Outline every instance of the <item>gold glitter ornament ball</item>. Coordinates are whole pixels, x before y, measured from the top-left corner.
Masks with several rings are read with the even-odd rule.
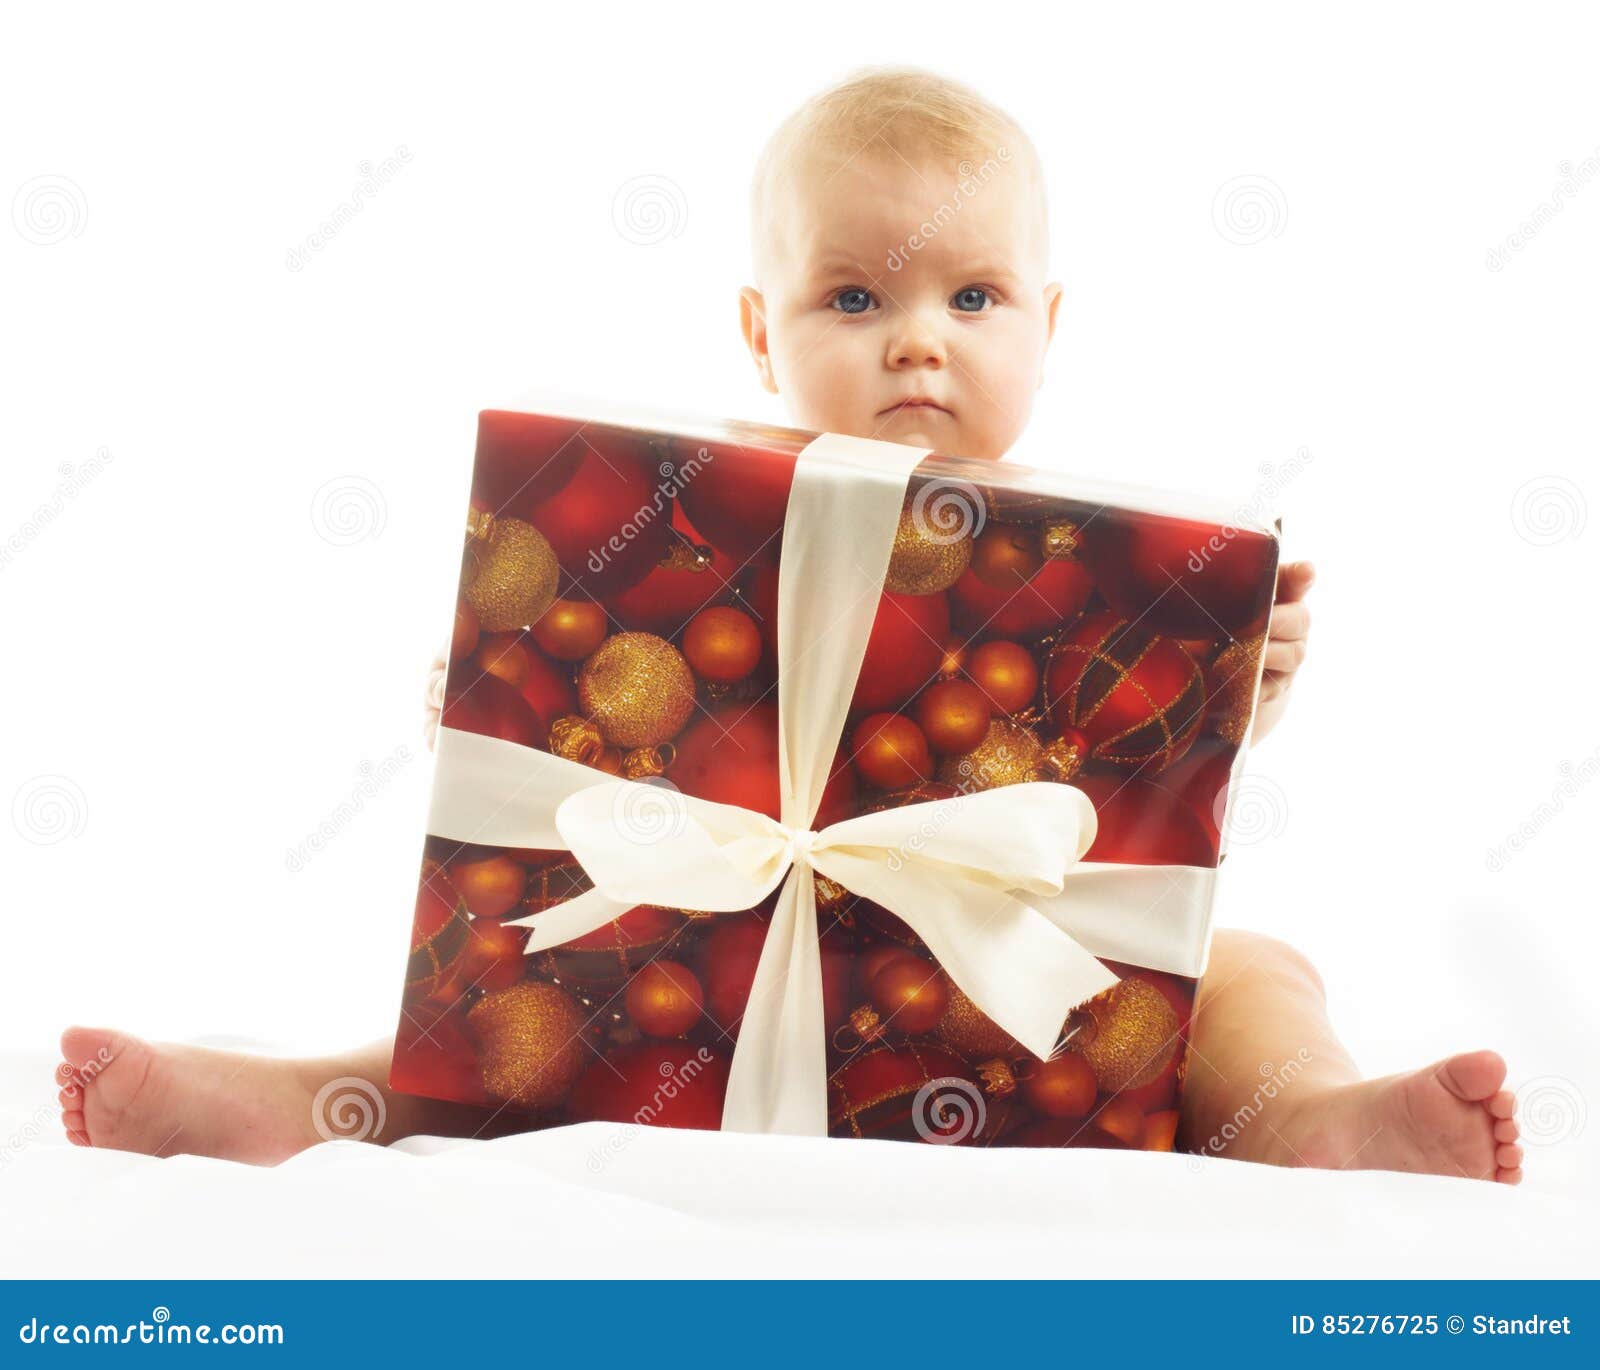
[[[968,793],[1048,778],[1045,748],[1029,728],[1010,719],[996,718],[991,721],[985,738],[972,751],[947,758],[939,765],[937,780]]]
[[[966,531],[942,530],[933,511],[925,508],[909,507],[901,512],[884,586],[890,591],[914,595],[930,595],[947,589],[959,579],[970,561],[973,543],[970,517],[962,522]]]
[[[530,1109],[550,1108],[561,1101],[584,1068],[590,1054],[581,1036],[586,1022],[583,1009],[562,990],[547,984],[525,982],[486,996],[469,1010],[466,1021],[478,1040],[480,1068],[484,1085],[492,1097]]]
[[[686,659],[671,643],[654,634],[632,631],[612,635],[583,663],[578,676],[579,706],[597,724],[608,743],[623,748],[650,747],[664,743],[683,728],[694,708],[695,681]]]
[[[1171,1062],[1178,1049],[1179,1019],[1169,1000],[1156,988],[1143,979],[1130,977],[1075,1010],[1069,1022],[1068,1046],[1083,1056],[1093,1070],[1101,1091],[1114,1092],[1147,1084],[1156,1079]]]
[[[1253,637],[1232,641],[1219,652],[1208,670],[1210,725],[1216,733],[1234,745],[1242,744],[1251,724],[1251,709],[1261,671],[1265,642],[1265,633]]]
[[[936,1034],[954,1049],[970,1059],[979,1061],[994,1057],[1014,1057],[1028,1054],[1025,1048],[984,1013],[954,982],[950,980],[948,1006],[936,1029]]]
[[[559,566],[551,544],[537,528],[518,519],[496,517],[475,509],[470,513],[468,556],[463,592],[485,631],[502,632],[524,628],[542,616],[556,598]]]

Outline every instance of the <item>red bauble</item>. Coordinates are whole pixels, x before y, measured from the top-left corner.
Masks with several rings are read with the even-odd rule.
[[[755,560],[770,565],[779,559],[781,535],[796,463],[794,454],[734,444],[678,442],[674,447],[680,470],[678,498],[689,518],[712,545],[740,566]],[[688,463],[699,461],[701,468],[687,479]]]
[[[1217,863],[1217,847],[1205,827],[1181,798],[1156,783],[1105,773],[1076,775],[1070,783],[1087,794],[1095,805],[1098,823],[1096,836],[1084,859],[1091,861],[1133,864],[1177,864],[1210,867]]]
[[[729,1070],[728,1058],[715,1048],[679,1041],[643,1042],[615,1049],[604,1059],[594,1061],[572,1088],[567,1100],[566,1115],[571,1122],[600,1121],[703,1130],[719,1130]]]
[[[453,690],[447,686],[441,717],[442,726],[499,738],[531,747],[542,747],[548,735],[548,728],[518,691],[493,675],[475,673],[469,665],[459,674],[468,680],[463,689]]]
[[[938,675],[944,656],[943,644],[950,630],[949,604],[945,593],[906,595],[885,591],[879,603],[851,705],[857,710],[885,710],[898,708]]]
[[[1220,826],[1224,815],[1231,772],[1238,748],[1223,738],[1201,733],[1186,756],[1160,774],[1157,782],[1164,788],[1180,795],[1193,811],[1205,829],[1213,846],[1220,851]]]
[[[629,982],[624,997],[626,1011],[642,1032],[654,1037],[676,1037],[686,1032],[698,1022],[703,1011],[704,993],[699,980],[685,965],[659,958],[641,968]]]
[[[850,736],[850,752],[855,768],[867,783],[882,789],[901,789],[931,779],[933,765],[927,739],[916,723],[902,714],[874,713],[861,720]]]
[[[451,977],[465,950],[469,928],[465,908],[443,869],[430,862],[424,865],[416,903],[406,979],[407,999],[420,999],[436,993]]]
[[[937,678],[944,660],[950,620],[946,594],[908,595],[884,590],[878,606],[852,700],[852,709],[868,711],[896,709],[924,686]],[[768,662],[777,667],[777,636],[778,570],[764,566],[751,582],[750,599],[760,624]]]
[[[533,954],[539,970],[562,981],[586,987],[611,987],[621,985],[664,948],[684,924],[684,916],[679,910],[641,904],[598,928],[568,942]]]
[[[671,534],[670,505],[658,492],[657,464],[650,441],[639,435],[597,430],[585,434],[584,441],[592,445],[572,477],[557,492],[534,503],[526,517],[549,540],[566,579],[567,597],[603,599],[644,579],[665,554]]]
[[[860,1052],[833,1073],[829,1081],[829,1126],[831,1135],[927,1141],[948,1144],[970,1144],[988,1107],[972,1070],[962,1058],[941,1047],[911,1041],[901,1046],[881,1046]]]
[[[709,557],[701,561],[693,550],[707,543],[676,504],[672,521],[673,534],[664,557],[641,581],[612,598],[610,605],[613,615],[627,629],[652,632],[664,637],[673,637],[703,606],[730,594],[741,565],[721,549],[711,548]]]
[[[967,632],[1006,637],[1034,637],[1081,613],[1094,587],[1087,569],[1077,560],[1048,560],[1021,588],[1004,588],[984,582],[969,568],[950,590],[956,622]]]
[[[538,652],[529,652],[529,676],[520,689],[521,697],[539,718],[541,730],[538,746],[546,747],[551,726],[557,719],[577,712],[577,697],[570,667],[550,660]]]
[[[1278,544],[1261,533],[1232,530],[1231,535],[1219,525],[1143,515],[1131,524],[1104,517],[1086,530],[1080,554],[1088,564],[1105,599],[1116,611],[1157,631],[1183,637],[1219,640],[1227,635],[1246,636],[1264,624],[1272,599]]]
[[[707,1014],[722,1031],[734,1032],[745,1011],[769,925],[761,915],[750,913],[716,918],[700,949],[700,966]],[[827,928],[820,939],[825,1024],[830,1031],[844,1021],[849,1012],[852,957],[841,935]]]
[[[390,1087],[407,1094],[486,1106],[491,1101],[483,1087],[474,1046],[454,1016],[427,1023],[425,1030],[411,1018],[403,1015],[389,1075]]]
[[[727,704],[709,714],[702,713],[674,742],[676,755],[665,777],[688,795],[747,808],[780,818],[777,705],[773,704]],[[837,760],[812,826],[819,829],[849,815],[856,787],[850,765]]]
[[[473,501],[497,515],[514,514],[561,488],[571,478],[587,450],[572,422],[513,412],[492,410],[480,412],[473,482]]]
[[[470,663],[477,669],[495,676],[514,688],[520,689],[529,677],[531,654],[523,644],[521,632],[502,632],[482,635]]]
[[[1059,729],[1076,728],[1088,739],[1092,759],[1156,771],[1180,758],[1197,736],[1204,713],[1205,693],[1201,669],[1176,641],[1155,635],[1111,612],[1087,615],[1055,644],[1046,669],[1045,701]]]
[[[480,624],[476,613],[464,599],[458,602],[453,624],[449,655],[451,661],[464,661],[475,649],[480,633]]]
[[[1052,1147],[1119,1149],[1139,1149],[1144,1120],[1136,1105],[1121,1098],[1113,1098],[1086,1118],[1047,1118],[1019,1129],[1007,1138],[1007,1144],[1031,1148]]]
[[[872,981],[880,971],[893,961],[908,959],[920,966],[931,967],[931,963],[909,950],[906,945],[892,942],[879,944],[868,948],[855,957],[855,967],[859,995],[866,996]]]

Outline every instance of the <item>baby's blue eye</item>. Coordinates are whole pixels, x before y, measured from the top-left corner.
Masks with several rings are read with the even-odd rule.
[[[834,305],[842,312],[849,314],[863,313],[873,306],[874,300],[870,293],[863,288],[853,287],[840,291],[834,301]]]
[[[980,287],[967,287],[957,292],[951,299],[951,307],[964,312],[982,312],[989,302],[988,292]]]

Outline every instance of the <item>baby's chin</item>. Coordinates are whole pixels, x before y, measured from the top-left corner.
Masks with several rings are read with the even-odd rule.
[[[921,408],[895,410],[892,414],[874,417],[873,424],[876,438],[909,446],[930,448],[952,455],[974,456],[989,459],[999,455],[984,451],[986,444],[975,435],[969,433],[956,416],[944,411]]]

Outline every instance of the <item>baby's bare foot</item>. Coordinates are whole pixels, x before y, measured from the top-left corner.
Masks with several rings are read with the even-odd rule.
[[[56,1072],[64,1127],[74,1144],[160,1156],[196,1154],[266,1165],[274,1164],[322,1140],[312,1115],[316,1091],[302,1063],[194,1047],[151,1043],[112,1030],[72,1027],[61,1038],[63,1061]]]
[[[1480,1051],[1458,1055],[1416,1072],[1334,1087],[1295,1101],[1272,1121],[1271,1138],[1261,1137],[1263,1152],[1269,1147],[1277,1154],[1246,1157],[1331,1169],[1377,1169],[1456,1176],[1519,1184],[1524,1150],[1518,1145],[1514,1095],[1503,1087],[1507,1066],[1495,1052]],[[1241,1155],[1245,1149],[1230,1148],[1230,1154]]]

